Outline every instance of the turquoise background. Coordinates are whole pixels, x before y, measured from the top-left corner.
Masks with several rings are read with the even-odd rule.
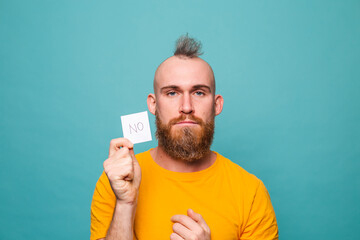
[[[224,95],[225,103],[223,113],[216,118],[216,134],[213,148],[263,180],[270,193],[277,216],[281,239],[358,239],[360,224],[360,32],[360,1],[222,1],[110,1],[0,0],[0,159],[0,239],[89,239],[90,205],[95,184],[102,171],[102,163],[107,157],[110,139],[122,136],[120,115],[147,110],[146,97],[152,90],[153,75],[159,63],[172,54],[175,39],[186,32],[203,42],[204,58],[211,64],[215,72],[218,93]],[[157,145],[156,141],[135,145],[137,154]],[[150,116],[152,130],[154,135],[154,117]]]

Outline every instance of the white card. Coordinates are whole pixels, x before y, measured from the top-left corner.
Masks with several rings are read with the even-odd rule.
[[[147,111],[143,112],[121,116],[121,120],[123,133],[125,138],[129,139],[133,144],[144,142],[152,140],[150,127],[148,115]]]

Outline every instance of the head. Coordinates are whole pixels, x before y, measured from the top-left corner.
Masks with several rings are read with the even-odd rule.
[[[201,44],[195,40],[186,35],[179,38],[177,42],[174,55],[162,62],[156,71],[154,79],[154,94],[149,94],[147,101],[150,112],[156,115],[156,120],[157,130],[156,134],[159,144],[167,154],[175,159],[190,162],[198,160],[209,154],[214,132],[214,120],[215,116],[221,113],[223,105],[223,96],[215,94],[215,79],[212,69],[208,63],[199,57],[200,53]]]

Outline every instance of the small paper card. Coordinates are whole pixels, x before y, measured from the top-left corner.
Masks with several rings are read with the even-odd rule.
[[[143,112],[121,116],[121,120],[123,133],[125,138],[129,139],[133,144],[144,142],[152,140],[150,127],[148,115],[147,111]]]

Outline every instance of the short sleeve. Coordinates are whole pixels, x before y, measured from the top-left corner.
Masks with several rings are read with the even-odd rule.
[[[101,238],[105,238],[108,229],[112,220],[114,210],[115,206],[116,198],[111,188],[111,186],[105,172],[103,172],[98,181],[96,185],[95,190],[93,196],[91,207],[91,222],[90,233],[91,231],[90,239],[95,240]]]
[[[255,194],[253,200],[249,217],[244,230],[240,238],[242,240],[278,240],[278,228],[275,214],[270,198],[269,194],[266,188],[263,183],[259,179],[259,184]]]

